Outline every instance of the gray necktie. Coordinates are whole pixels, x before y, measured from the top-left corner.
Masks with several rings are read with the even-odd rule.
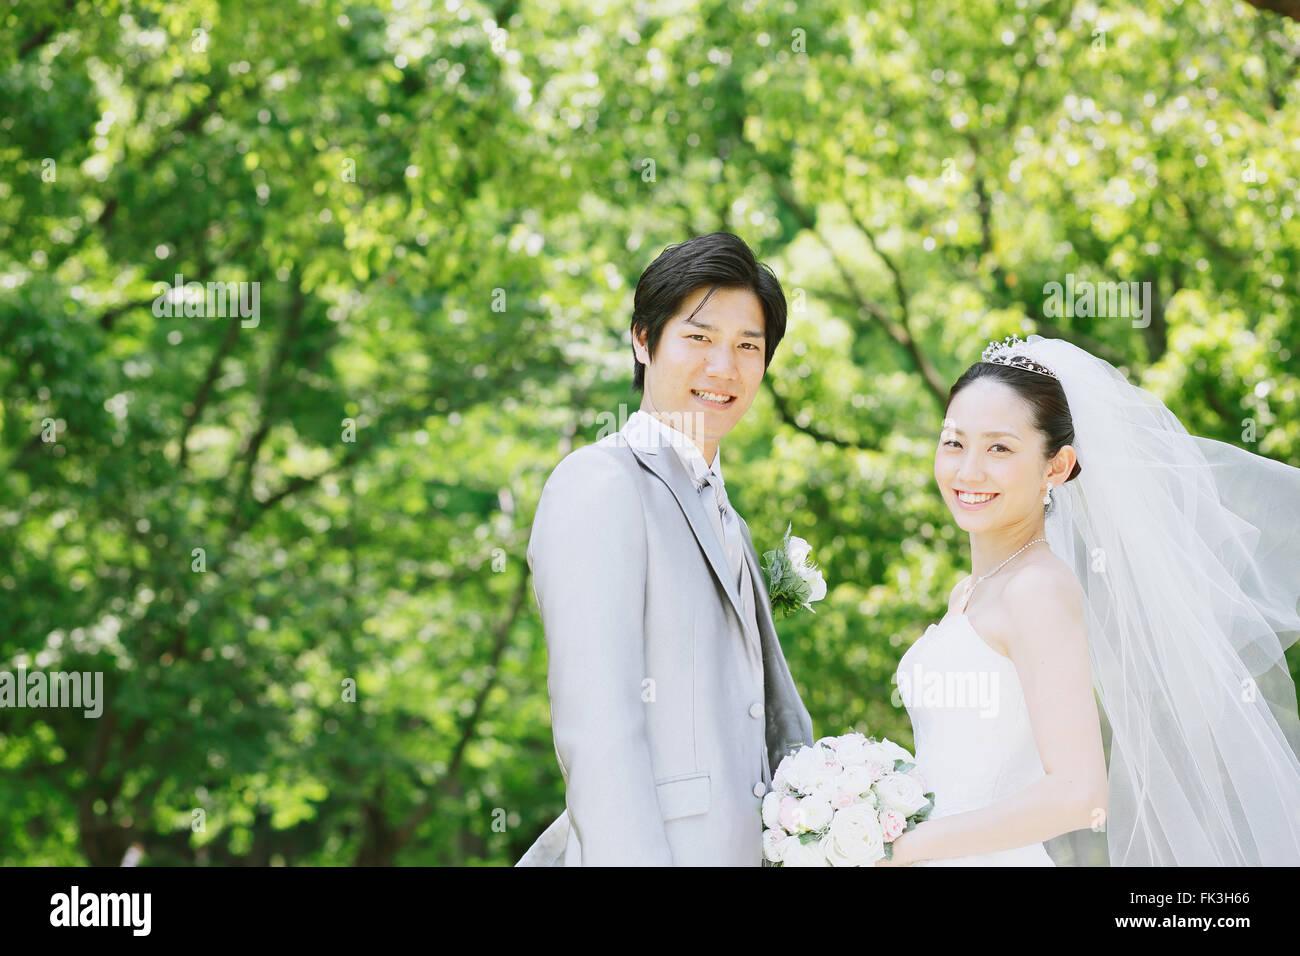
[[[743,549],[739,520],[730,505],[721,476],[711,468],[702,478],[701,494],[705,497],[706,510],[710,515],[715,527],[738,588],[743,594],[743,579],[739,576],[743,565]],[[704,488],[712,488],[712,498],[704,495]]]

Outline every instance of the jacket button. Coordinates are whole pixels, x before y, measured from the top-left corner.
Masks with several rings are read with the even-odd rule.
[[[764,710],[763,704],[760,702],[754,702],[750,707],[748,712],[751,717],[756,719],[762,717]]]
[[[763,797],[767,791],[767,789],[764,783],[759,782],[754,785],[753,792],[756,797]]]

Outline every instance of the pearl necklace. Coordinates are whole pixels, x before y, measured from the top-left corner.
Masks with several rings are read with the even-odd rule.
[[[1031,541],[1009,557],[991,571],[983,575],[975,581],[967,585],[961,610],[964,613],[976,587],[985,579],[997,573],[1011,561],[1033,545],[1042,542],[1046,542],[1046,538],[1040,537]]]

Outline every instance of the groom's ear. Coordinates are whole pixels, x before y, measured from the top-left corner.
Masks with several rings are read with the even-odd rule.
[[[650,357],[647,342],[647,334],[648,330],[644,326],[634,331],[633,336],[634,356],[644,365],[648,365],[650,361]]]

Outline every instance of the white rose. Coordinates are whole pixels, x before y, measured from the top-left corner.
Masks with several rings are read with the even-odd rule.
[[[794,838],[787,836],[783,831],[776,829],[768,829],[764,831],[762,838],[763,856],[767,861],[777,863],[782,862],[785,848],[787,841]]]
[[[885,738],[880,741],[880,745],[886,753],[891,755],[891,760],[902,760],[907,763],[915,763],[913,756],[904,748]]]
[[[817,841],[805,844],[797,837],[789,837],[783,845],[782,854],[782,863],[786,866],[813,867],[826,866],[830,865],[825,855],[821,850]]]
[[[850,793],[857,797],[869,792],[875,778],[868,767],[861,766],[848,766],[836,781],[836,786],[839,791]]]
[[[824,767],[838,773],[842,768],[842,762],[838,756],[836,747],[826,746],[818,746],[814,748],[821,760]]]
[[[830,866],[870,866],[885,856],[883,834],[876,811],[863,803],[837,812],[822,847]]]
[[[881,765],[886,771],[894,771],[895,761],[901,759],[908,763],[914,763],[914,759],[905,749],[888,739],[884,739],[878,742],[865,745],[866,760]]]
[[[788,756],[782,759],[773,775],[772,784],[774,790],[784,796],[790,794],[791,788],[791,783],[789,777],[792,765],[792,758]]]
[[[785,776],[792,787],[803,794],[824,793],[830,787],[832,778],[838,771],[838,762],[834,751],[818,746],[809,747],[804,746],[791,759],[791,765]]]
[[[867,762],[866,755],[867,740],[865,736],[860,734],[849,734],[840,738],[836,748],[837,759],[846,767],[857,765],[861,766]]]
[[[805,781],[805,793],[811,798],[830,801],[835,793],[840,774],[838,770],[823,769]]]
[[[887,752],[882,746],[880,742],[865,742],[862,747],[862,761],[883,764],[888,763],[892,768],[892,762],[890,762]]]
[[[792,535],[787,542],[786,551],[787,556],[795,569],[799,569],[804,567],[811,552],[811,547],[806,540]]]
[[[779,792],[774,790],[766,794],[762,801],[762,820],[765,827],[772,829],[778,827],[778,814],[782,796]]]
[[[925,806],[928,801],[915,778],[905,773],[888,773],[875,784],[874,789],[879,797],[882,808],[897,810],[905,816],[910,816]]]
[[[773,777],[773,785],[785,793],[793,791],[800,791],[801,778],[801,768],[806,765],[806,758],[801,758],[802,754],[811,748],[804,746],[797,751],[784,757]]]
[[[810,584],[810,594],[806,603],[815,602],[824,599],[828,590],[820,570],[814,570],[801,577]]]
[[[819,832],[830,825],[835,811],[828,797],[810,796],[800,802],[800,822],[802,827],[806,827],[808,831]]]

